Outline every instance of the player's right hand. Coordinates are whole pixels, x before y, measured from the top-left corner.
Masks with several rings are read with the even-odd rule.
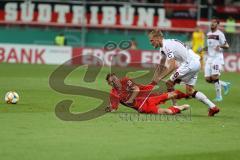
[[[112,112],[116,111],[114,108],[113,110],[111,106],[109,106],[105,108],[105,111],[108,112]]]

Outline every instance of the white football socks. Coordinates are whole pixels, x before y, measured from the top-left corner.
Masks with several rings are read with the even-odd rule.
[[[212,108],[216,106],[216,105],[209,100],[206,96],[206,95],[201,92],[197,91],[197,92],[195,96],[196,99],[202,102],[207,105],[208,105],[209,108]]]
[[[221,90],[221,85],[219,81],[218,81],[214,83],[215,87],[216,95],[216,97],[220,97],[218,98],[222,97]]]

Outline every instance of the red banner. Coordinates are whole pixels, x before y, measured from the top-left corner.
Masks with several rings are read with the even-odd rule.
[[[54,46],[32,45],[6,44],[0,44],[0,63],[4,62],[7,63],[17,63],[40,64],[55,64],[59,65],[69,61],[69,64],[79,64],[98,65],[102,64],[105,66],[112,66],[127,67],[131,66],[136,67],[149,68],[153,67],[154,64],[158,64],[160,59],[160,55],[159,51],[141,50],[120,50],[106,51],[100,48],[82,48],[60,47]],[[228,72],[240,72],[240,53],[235,54],[224,54],[224,58],[225,64],[224,69]]]
[[[131,66],[142,67],[146,68],[149,67],[153,67],[153,64],[155,64],[159,63],[160,57],[160,55],[158,51],[152,51],[132,50],[122,50],[104,51],[103,49],[87,48],[73,48],[73,57],[80,56],[82,56],[78,59],[73,59],[72,64],[84,64],[97,65],[99,64],[99,60],[101,60],[105,66],[115,66],[126,67]]]
[[[100,59],[105,66],[111,66],[111,65],[115,66],[126,67],[133,66],[146,68],[153,67],[154,64],[158,64],[160,59],[160,55],[158,51],[136,50],[122,50],[104,51],[103,49],[89,48],[73,48],[72,56],[74,57],[79,56],[81,57],[79,59],[75,59],[73,58],[72,64],[82,64],[97,65],[100,63],[98,59]],[[230,72],[240,72],[240,53],[236,54],[224,54],[225,60],[225,68],[224,66],[225,71]],[[114,61],[113,57],[115,57]]]

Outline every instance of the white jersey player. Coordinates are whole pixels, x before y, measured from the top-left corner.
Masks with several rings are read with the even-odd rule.
[[[200,57],[196,54],[183,43],[181,41],[174,39],[164,39],[161,31],[156,29],[149,33],[149,39],[152,45],[156,48],[160,47],[161,56],[161,60],[159,64],[156,68],[152,83],[153,84],[157,83],[172,71],[173,67],[172,67],[175,61],[180,65],[170,77],[170,78],[166,83],[169,90],[172,90],[175,84],[181,82],[185,83],[186,87],[186,94],[190,97],[192,97],[204,103],[209,106],[209,111],[208,115],[211,116],[219,112],[219,108],[213,103],[201,92],[194,89],[197,79],[197,75],[201,67],[200,62]]]
[[[205,73],[205,78],[207,82],[215,84],[216,96],[217,97],[213,100],[216,101],[222,101],[221,86],[223,86],[225,91],[224,93],[225,95],[227,94],[229,90],[230,84],[229,82],[220,81],[219,79],[220,77],[220,73],[222,69],[224,64],[223,49],[225,49],[229,48],[229,46],[223,33],[217,28],[220,22],[216,19],[212,19],[211,22],[211,31],[207,33],[207,47],[203,48],[207,51],[206,58],[206,60],[204,69]]]

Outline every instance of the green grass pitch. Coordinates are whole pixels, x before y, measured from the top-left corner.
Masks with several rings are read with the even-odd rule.
[[[195,100],[179,101],[180,104],[188,103],[192,106],[191,113],[191,120],[183,121],[170,120],[168,121],[151,120],[147,121],[136,121],[138,120],[127,121],[120,118],[121,113],[125,112],[134,115],[135,111],[128,108],[120,107],[119,111],[115,113],[109,113],[98,118],[87,121],[64,121],[55,116],[55,105],[60,101],[64,99],[70,99],[75,100],[70,110],[73,112],[83,112],[91,109],[101,103],[101,100],[87,97],[61,94],[51,89],[48,82],[50,74],[59,66],[15,64],[0,64],[0,94],[1,98],[0,105],[0,156],[2,160],[14,160],[18,159],[29,160],[55,160],[78,159],[95,159],[112,160],[119,159],[134,160],[145,159],[149,160],[156,159],[176,159],[180,160],[211,159],[221,160],[226,159],[231,160],[235,159],[240,160],[240,120],[239,73],[224,73],[221,79],[230,81],[232,84],[229,95],[224,96],[224,101],[216,104],[221,108],[221,112],[214,117],[207,117],[207,107],[203,104]],[[108,71],[106,68],[102,69],[95,83],[91,83],[81,82],[86,68],[80,68],[69,74],[65,83],[95,88],[106,92],[110,89],[105,82],[105,76]],[[204,80],[201,72],[196,87],[212,99],[215,93],[213,85],[209,85]],[[20,100],[18,104],[14,105],[9,105],[4,102],[4,96],[6,91],[16,90],[20,96]]]

